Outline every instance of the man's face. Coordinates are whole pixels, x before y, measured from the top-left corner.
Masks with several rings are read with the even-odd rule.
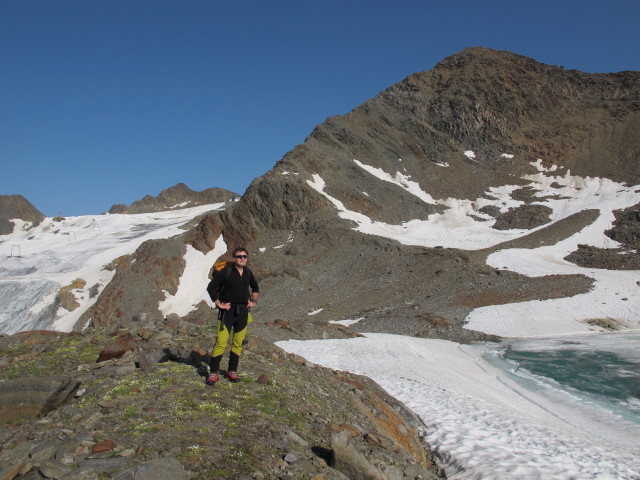
[[[247,252],[243,251],[239,251],[234,254],[234,261],[235,265],[239,267],[243,267],[246,265],[248,256]]]

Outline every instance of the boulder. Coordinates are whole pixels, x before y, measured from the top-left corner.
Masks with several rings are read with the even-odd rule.
[[[20,418],[30,419],[48,413],[67,401],[80,384],[78,380],[66,377],[34,377],[30,378],[20,378],[0,382],[0,423],[10,422]]]

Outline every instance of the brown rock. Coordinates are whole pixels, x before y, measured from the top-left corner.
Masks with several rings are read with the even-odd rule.
[[[346,432],[352,437],[357,437],[360,433],[356,428],[349,424],[344,423],[339,425],[341,431],[345,431]]]
[[[101,440],[96,443],[93,447],[91,452],[94,454],[99,453],[106,452],[110,451],[114,449],[116,445],[113,441],[109,439],[104,439],[106,440]]]
[[[98,362],[106,361],[111,359],[123,357],[126,352],[135,350],[135,342],[132,335],[129,332],[118,336],[114,342],[104,348],[100,353],[98,358]]]
[[[378,432],[391,440],[400,448],[409,454],[419,464],[426,467],[430,466],[431,462],[427,456],[426,452],[417,431],[409,425],[386,403],[380,397],[370,392],[368,396],[371,405],[375,408],[375,412],[358,398],[354,398],[353,400],[357,407],[370,418],[371,421],[376,425]]]
[[[446,327],[451,326],[451,323],[447,321],[443,316],[436,315],[429,313],[422,313],[417,318],[422,321],[428,322],[430,324],[435,327]]]
[[[0,467],[0,480],[12,480],[19,474],[26,464],[26,462],[22,462],[15,465],[10,466],[6,466]]]

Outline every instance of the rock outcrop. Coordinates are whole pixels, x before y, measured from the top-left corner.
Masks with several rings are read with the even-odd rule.
[[[79,385],[79,381],[65,377],[42,376],[30,378],[19,378],[0,382],[0,423],[10,422],[16,419],[29,418],[34,418],[55,409],[66,401]]]
[[[46,217],[40,212],[25,198],[21,195],[0,195],[0,235],[6,235],[12,233],[15,227],[15,222],[10,221],[18,219],[37,225]]]

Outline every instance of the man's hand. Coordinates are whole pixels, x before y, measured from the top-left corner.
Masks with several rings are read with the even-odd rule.
[[[249,309],[254,308],[257,304],[258,303],[251,300],[249,300],[247,305]]]
[[[231,304],[229,303],[223,303],[218,300],[216,300],[215,303],[216,307],[217,307],[222,310],[228,310],[231,308]]]

